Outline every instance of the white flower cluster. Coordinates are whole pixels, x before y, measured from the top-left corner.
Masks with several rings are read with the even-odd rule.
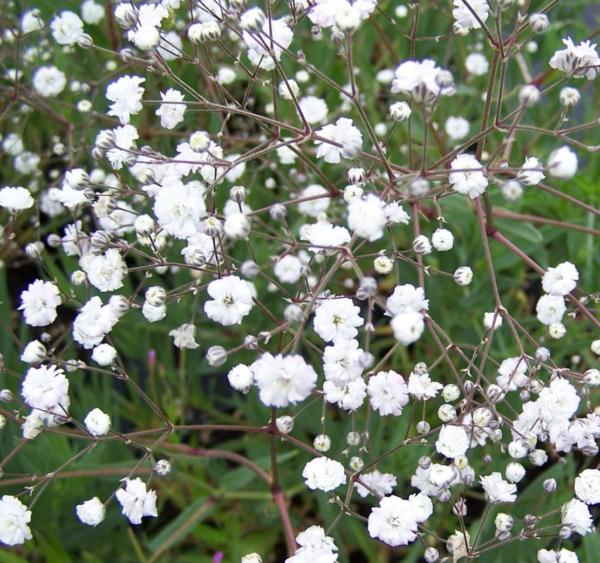
[[[246,6],[242,0],[115,2],[84,1],[79,14],[63,9],[44,22],[40,9],[29,9],[3,34],[0,53],[8,52],[4,68],[10,123],[0,138],[3,171],[0,195],[2,269],[13,279],[12,264],[31,264],[1,301],[10,301],[16,287],[15,319],[3,319],[21,350],[0,367],[19,384],[0,391],[0,401],[13,404],[0,417],[0,428],[15,427],[25,448],[44,448],[42,433],[60,433],[67,440],[88,440],[90,450],[118,440],[138,460],[130,473],[125,469],[106,500],[94,495],[73,507],[81,524],[100,526],[115,503],[132,525],[158,515],[158,498],[174,494],[163,483],[172,463],[154,454],[225,459],[267,483],[282,523],[290,563],[335,563],[348,551],[304,512],[303,532],[294,534],[288,484],[304,480],[306,504],[326,498],[339,513],[332,526],[354,517],[369,537],[396,548],[422,540],[425,561],[472,559],[515,540],[535,540],[539,563],[579,560],[561,541],[594,531],[594,505],[600,504],[600,470],[587,459],[598,455],[600,371],[594,366],[600,351],[593,270],[596,208],[576,198],[596,185],[580,173],[582,151],[599,151],[585,140],[598,121],[575,124],[582,114],[571,110],[585,98],[572,84],[596,80],[600,63],[595,44],[566,39],[545,65],[530,61],[551,24],[549,8],[532,13],[528,2],[456,0],[443,6],[398,5],[393,16],[375,0],[322,0]],[[0,542],[11,547],[32,539],[32,514],[23,495],[0,497]],[[569,490],[550,512],[532,505],[524,517],[495,510],[494,530],[485,538],[490,505],[520,505],[523,491],[550,497],[558,485]],[[76,78],[68,62],[80,56],[109,58],[102,74]],[[82,407],[83,394],[105,380],[116,399]],[[371,23],[377,38],[407,17],[412,24],[371,52]],[[19,127],[20,113],[46,117],[52,133]],[[202,405],[215,402],[198,423],[193,399],[202,379]],[[541,469],[553,466],[565,482],[533,480]],[[213,449],[218,431],[249,435]],[[263,453],[250,439],[271,441],[270,461],[250,459]],[[567,221],[554,200],[576,207],[581,220]],[[279,456],[278,449],[297,447],[305,458]],[[138,428],[141,420],[159,420],[163,427]],[[587,237],[560,240],[562,229]],[[137,404],[149,409],[152,417],[137,417]],[[262,556],[251,552],[242,562],[259,563]],[[56,474],[47,472],[36,480],[47,484]],[[139,350],[149,354],[142,375]],[[88,449],[58,467],[61,472]],[[433,19],[435,35],[422,30]],[[98,24],[109,18],[107,37]]]

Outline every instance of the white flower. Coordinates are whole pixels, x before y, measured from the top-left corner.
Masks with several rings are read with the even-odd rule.
[[[483,170],[481,163],[472,154],[460,154],[454,158],[451,164],[452,171],[449,175],[449,181],[455,191],[464,195],[468,195],[472,200],[484,193],[488,185],[488,181]]]
[[[489,67],[489,62],[483,54],[479,53],[471,53],[466,57],[465,62],[465,67],[467,71],[471,74],[475,76],[482,76],[488,73]]]
[[[551,381],[549,386],[541,390],[538,401],[541,417],[547,421],[564,420],[568,419],[575,414],[578,408],[580,401],[576,388],[566,379],[562,378],[556,378]]]
[[[577,173],[578,163],[577,155],[567,146],[563,146],[550,154],[547,165],[548,172],[551,176],[562,179],[570,179]]]
[[[39,9],[35,8],[24,13],[21,18],[21,31],[25,34],[31,33],[40,30],[44,28],[44,21],[41,17]]]
[[[583,41],[576,46],[570,37],[562,40],[566,47],[565,49],[556,51],[549,62],[550,67],[556,69],[560,70],[577,78],[581,78],[585,77],[589,80],[593,79],[597,76],[600,63],[600,58],[596,50],[596,44],[593,44],[589,41]]]
[[[280,407],[285,407],[291,404],[295,404],[306,399],[311,393],[316,385],[317,375],[315,371],[301,356],[292,354],[286,356],[278,355],[273,357],[270,353],[265,353],[250,366],[257,386],[259,390],[259,397],[265,406]]]
[[[561,321],[563,316],[566,311],[566,305],[563,297],[559,295],[543,295],[538,301],[536,306],[537,318],[543,324],[548,326]]]
[[[516,493],[517,489],[516,485],[508,482],[504,480],[499,472],[494,472],[490,475],[481,477],[480,481],[484,490],[487,501],[493,504],[509,502],[514,502],[517,497]]]
[[[298,205],[298,211],[304,215],[306,215],[317,218],[328,209],[331,200],[330,199],[329,191],[321,185],[313,184],[305,188],[298,196],[302,200]]]
[[[318,146],[316,154],[317,158],[323,158],[325,162],[336,164],[340,162],[342,156],[346,158],[352,158],[362,149],[362,134],[354,125],[352,119],[342,117],[337,120],[335,124],[329,124],[318,130],[315,134],[321,138],[314,142]]]
[[[42,412],[33,410],[30,414],[26,416],[24,422],[22,426],[22,434],[24,439],[28,440],[32,440],[42,433],[44,429],[44,417]]]
[[[526,473],[525,468],[520,463],[516,462],[512,462],[507,465],[505,473],[508,480],[512,483],[516,483],[522,480]]]
[[[311,6],[308,12],[308,16],[311,22],[323,28],[329,28],[335,26],[341,29],[345,29],[344,22],[352,21],[353,25],[352,28],[357,27],[361,21],[367,19],[377,6],[377,0],[316,0],[315,4]]]
[[[146,301],[143,305],[142,309],[142,313],[144,317],[149,322],[153,323],[162,320],[166,315],[166,305],[156,306],[152,305]]]
[[[456,117],[450,116],[446,121],[445,126],[445,130],[450,139],[457,141],[462,139],[468,135],[470,126],[468,121],[462,117]]]
[[[229,371],[227,376],[230,384],[233,388],[243,393],[247,393],[254,383],[254,375],[251,369],[244,364],[238,364]]]
[[[25,403],[34,409],[41,411],[40,415],[51,424],[56,424],[60,418],[66,417],[70,402],[68,394],[69,388],[69,382],[61,368],[52,365],[36,368],[32,367],[28,370],[21,387],[21,393]]]
[[[489,9],[488,0],[468,0],[468,8],[466,0],[453,0],[453,7],[452,14],[460,31],[465,33],[472,29],[481,29],[481,22],[485,22],[489,13]]]
[[[319,123],[327,118],[328,110],[326,103],[323,99],[315,96],[310,95],[301,98],[298,102],[299,110],[309,124]]]
[[[416,287],[410,284],[395,286],[393,294],[386,300],[386,315],[393,317],[401,313],[410,312],[420,313],[428,309],[429,302],[425,297],[424,290],[420,287]]]
[[[94,436],[104,436],[109,432],[111,424],[111,419],[109,415],[105,413],[99,408],[95,408],[87,414],[84,420],[84,423],[89,433]]]
[[[109,344],[103,343],[95,347],[92,352],[92,359],[99,365],[103,366],[107,366],[111,365],[117,356],[117,352],[115,348]]]
[[[76,512],[77,516],[81,522],[87,525],[95,527],[103,521],[105,517],[105,507],[98,497],[94,497],[76,506]]]
[[[443,425],[439,433],[438,439],[435,444],[437,452],[446,457],[453,459],[466,453],[469,448],[470,439],[466,431],[463,427],[451,425]]]
[[[405,61],[396,68],[391,88],[391,93],[403,93],[411,95],[416,101],[428,104],[432,103],[438,99],[441,95],[452,95],[455,91],[450,73],[436,66],[434,60],[426,59],[420,62],[412,60]]]
[[[300,547],[295,551],[295,555],[285,560],[285,563],[338,563],[338,557],[336,553],[338,549],[334,542],[333,538],[326,536],[325,531],[319,526],[311,526],[304,531],[299,533],[296,538],[296,542]],[[244,557],[241,563],[262,563],[262,559],[250,560],[246,561]]]
[[[343,227],[333,225],[326,221],[319,221],[310,225],[303,225],[300,230],[300,238],[309,242],[313,246],[309,247],[310,251],[316,253],[326,253],[329,247],[339,247],[348,243],[351,237],[349,231]]]
[[[127,274],[127,267],[125,262],[116,248],[110,248],[103,254],[94,254],[90,253],[82,257],[79,262],[82,269],[86,274],[91,284],[102,292],[113,291],[122,287],[124,278]]]
[[[577,269],[571,262],[563,262],[554,267],[549,267],[542,279],[542,286],[544,291],[549,294],[555,296],[562,296],[566,295],[575,289],[579,276]]]
[[[390,495],[393,489],[397,484],[397,479],[393,474],[387,473],[382,473],[377,470],[371,471],[373,472],[361,474],[360,478],[361,482],[368,486],[372,490],[382,496]],[[354,486],[360,497],[364,498],[371,494],[369,490],[359,482],[355,482]]]
[[[372,509],[368,519],[368,530],[371,537],[379,539],[391,546],[407,545],[416,540],[418,529],[418,524],[425,522],[433,512],[433,505],[426,495],[420,493],[417,495],[413,495],[407,500],[394,496],[383,497],[380,501],[379,506]]]
[[[27,324],[36,327],[49,325],[57,318],[56,308],[62,303],[57,285],[50,282],[45,282],[41,280],[37,280],[28,285],[28,289],[21,293],[21,304],[18,310],[22,310]]]
[[[306,486],[313,490],[317,489],[325,492],[334,490],[338,487],[346,483],[346,477],[343,465],[337,461],[324,457],[319,457],[308,462],[305,466],[302,473]]]
[[[408,392],[419,400],[427,400],[436,397],[438,393],[443,387],[441,383],[431,380],[429,373],[416,373],[412,372],[409,377],[408,386]]]
[[[384,203],[376,194],[368,194],[364,197],[356,197],[352,199],[348,205],[348,226],[355,234],[366,239],[371,242],[380,239],[383,235],[383,230],[387,222],[387,217]]]
[[[31,513],[23,503],[16,497],[9,495],[3,495],[0,501],[0,542],[6,545],[11,546],[23,544],[27,540],[32,539],[31,531],[28,525],[31,520]]]
[[[575,553],[564,548],[559,551],[549,550],[544,549],[540,549],[537,554],[537,559],[538,563],[579,563],[579,559]]]
[[[335,380],[326,380],[323,385],[323,391],[325,399],[328,403],[336,404],[341,408],[348,411],[354,411],[361,407],[367,394],[366,391],[367,385],[361,377],[357,377],[346,382]]]
[[[170,88],[165,92],[161,92],[161,97],[163,102],[156,111],[155,114],[160,117],[161,126],[167,129],[174,129],[178,124],[184,120],[184,115],[187,107],[185,103],[179,103],[184,101],[184,97],[182,93],[174,89]]]
[[[504,389],[508,389],[513,391],[526,385],[528,381],[527,372],[528,368],[527,361],[522,357],[513,357],[503,360],[498,369],[497,384]]]
[[[303,264],[301,260],[295,256],[287,254],[275,263],[273,271],[278,280],[283,283],[296,283],[301,277],[303,268]]]
[[[124,125],[113,130],[114,136],[114,148],[109,149],[106,154],[109,161],[114,169],[118,170],[122,168],[124,164],[131,164],[136,158],[132,155],[130,151],[135,148],[135,142],[139,137],[137,129],[131,125]]]
[[[169,184],[160,189],[155,199],[154,210],[159,224],[168,233],[179,239],[185,239],[193,236],[203,230],[203,220],[206,215],[206,209],[204,201],[204,185],[196,181],[185,183],[178,181]]]
[[[360,308],[354,305],[351,299],[347,298],[335,298],[333,297],[320,302],[317,308],[313,322],[315,332],[326,342],[331,342],[339,339],[344,340],[352,339],[359,333],[356,327],[363,326],[364,320],[359,316]]]
[[[407,311],[395,315],[390,323],[396,339],[405,346],[407,346],[415,342],[420,338],[424,331],[425,325],[422,314],[412,311]]]
[[[228,276],[212,281],[207,288],[208,295],[214,300],[205,302],[204,307],[204,311],[210,319],[224,326],[228,326],[240,324],[242,320],[251,310],[253,306],[253,300],[256,295],[256,290],[253,284],[236,276]]]
[[[275,63],[273,59],[279,62],[282,52],[289,47],[293,39],[293,33],[287,24],[285,18],[273,19],[267,18],[262,14],[262,26],[258,29],[252,31],[244,30],[242,37],[249,50],[248,55],[251,62],[258,65],[262,68],[268,70],[275,68]],[[252,9],[260,11],[257,7]],[[242,18],[247,15],[243,13]],[[245,25],[241,27],[245,30]]]
[[[103,19],[105,14],[105,10],[104,6],[98,3],[93,0],[85,0],[81,6],[81,12],[83,21],[88,24],[93,25],[98,24]]]
[[[122,76],[117,80],[109,84],[106,90],[106,98],[113,103],[109,107],[108,115],[117,117],[123,125],[129,123],[131,115],[139,113],[142,109],[142,97],[144,93],[144,89],[141,85],[146,79],[138,76]]]
[[[587,504],[591,505],[600,503],[600,470],[596,469],[587,469],[582,471],[575,480],[574,486],[576,495],[579,499]]]
[[[66,83],[66,75],[54,66],[43,66],[38,68],[33,76],[32,82],[35,90],[43,97],[54,97],[60,94],[64,90]]]
[[[196,327],[192,324],[186,323],[170,331],[169,334],[173,339],[174,346],[180,349],[195,349],[199,347],[198,343],[195,340]]]
[[[368,384],[368,393],[371,407],[383,416],[387,415],[400,416],[402,413],[403,407],[407,404],[409,399],[408,388],[402,376],[394,371],[391,370],[386,372],[380,372],[370,378]]]
[[[29,190],[23,187],[5,187],[0,190],[0,206],[12,212],[20,211],[31,208],[34,204],[34,200]]]
[[[160,35],[159,31],[162,20],[168,16],[168,12],[164,7],[159,4],[155,5],[149,4],[142,4],[137,12],[137,18],[136,26],[128,31],[128,39],[134,43],[140,50],[148,50],[152,49],[158,45],[160,41]]]
[[[63,11],[53,19],[50,25],[53,37],[56,41],[58,43],[62,45],[73,45],[80,39],[83,34],[83,23],[77,14],[71,11]]]
[[[525,161],[518,173],[517,180],[526,185],[536,185],[542,181],[545,177],[542,171],[543,167],[539,160],[534,157],[526,157]]]
[[[73,338],[85,348],[90,349],[101,343],[106,334],[110,332],[119,319],[116,312],[110,304],[104,305],[99,297],[95,296],[90,299],[82,308],[73,323]]]
[[[139,478],[131,480],[125,479],[125,488],[119,488],[116,493],[116,497],[122,507],[122,511],[132,524],[140,524],[143,516],[150,516],[154,517],[158,516],[156,505],[156,492],[152,490],[147,490],[147,485]]]
[[[561,523],[570,528],[577,534],[584,535],[592,531],[592,517],[587,504],[577,499],[572,499],[563,505],[561,509]]]
[[[360,377],[363,371],[361,364],[361,358],[364,351],[358,347],[358,342],[353,339],[340,339],[335,341],[333,345],[325,347],[323,355],[324,371],[326,380],[332,381],[337,385],[342,385]]]

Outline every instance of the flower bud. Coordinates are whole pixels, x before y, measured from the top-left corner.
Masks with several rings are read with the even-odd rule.
[[[555,491],[557,487],[557,483],[555,479],[551,478],[549,479],[544,480],[543,485],[544,492],[551,493]]]
[[[232,200],[238,203],[242,203],[246,197],[246,190],[244,186],[238,185],[232,187],[230,192],[230,196]]]
[[[210,347],[207,351],[206,358],[210,366],[215,367],[219,367],[224,364],[227,359],[227,351],[222,346],[216,345]]]
[[[192,43],[202,43],[210,41],[215,41],[221,36],[221,28],[216,21],[209,21],[202,23],[195,23],[190,26],[188,30],[188,37]]]
[[[600,386],[600,370],[596,369],[588,369],[584,374],[584,382],[588,385],[595,387]]]
[[[21,360],[26,363],[31,364],[36,364],[42,362],[47,355],[47,351],[45,346],[41,342],[37,340],[33,340],[28,343],[23,351],[21,355]]]
[[[247,278],[253,278],[257,276],[260,270],[259,266],[255,262],[251,260],[245,260],[240,267],[240,271],[243,276]]]
[[[37,259],[41,256],[44,246],[42,242],[38,241],[37,242],[29,243],[25,248],[25,252],[28,257],[32,259]]]
[[[511,530],[514,524],[514,518],[508,514],[504,513],[498,513],[495,519],[494,523],[497,530],[503,532],[507,532]]]
[[[260,8],[255,7],[250,9],[243,13],[240,17],[239,24],[241,29],[245,31],[256,31],[260,30],[265,22],[265,15]]]
[[[550,24],[548,17],[542,13],[535,13],[531,14],[528,21],[531,28],[535,33],[541,33],[545,32],[548,28]]]
[[[169,474],[172,468],[171,463],[165,459],[161,459],[156,462],[154,466],[154,470],[158,475],[163,477]]]
[[[352,431],[347,434],[346,439],[346,443],[350,446],[358,446],[360,442],[360,435],[358,432]]]
[[[456,409],[452,405],[445,403],[440,406],[438,410],[438,416],[442,422],[448,422],[456,418],[457,414]]]
[[[314,448],[318,451],[324,453],[330,449],[331,445],[331,440],[328,435],[322,434],[318,434],[315,438],[313,442]]]
[[[520,481],[525,475],[525,469],[520,463],[512,462],[507,465],[506,471],[506,476],[508,480],[512,483],[516,483]]]
[[[450,251],[453,247],[454,241],[454,237],[452,233],[447,229],[442,228],[438,228],[432,235],[432,242],[433,246],[437,251],[441,252]]]
[[[560,90],[559,99],[560,103],[565,107],[572,107],[578,104],[581,98],[581,95],[577,89],[570,87],[566,87]]]
[[[392,104],[389,108],[390,117],[395,121],[400,122],[407,120],[411,116],[412,111],[408,103],[401,101]]]
[[[166,298],[166,291],[163,287],[157,286],[151,286],[145,293],[145,298],[147,302],[151,305],[155,307],[159,307],[165,304]]]
[[[289,434],[293,430],[294,424],[294,420],[291,416],[286,415],[276,418],[276,426],[279,431],[284,434]]]
[[[422,420],[417,423],[416,427],[417,433],[422,434],[424,434],[430,431],[430,425],[427,421],[423,420]]]
[[[275,204],[270,207],[269,212],[271,218],[276,221],[280,221],[284,219],[287,215],[287,208],[284,204],[280,203]]]
[[[544,347],[540,347],[536,349],[535,355],[535,359],[539,362],[546,362],[550,359],[551,355],[550,351],[546,348]]]
[[[455,271],[453,276],[456,283],[461,286],[468,286],[471,282],[473,278],[473,273],[471,268],[467,266],[462,266],[464,267],[460,267]]]
[[[427,547],[424,553],[424,558],[426,562],[427,563],[436,563],[439,559],[439,551],[434,547]]]
[[[7,403],[12,401],[13,399],[13,394],[11,390],[9,389],[3,389],[1,390],[0,391],[0,401]]]
[[[378,274],[385,275],[389,274],[393,269],[394,263],[392,259],[384,255],[382,255],[375,258],[373,262],[374,269]]]
[[[247,554],[242,557],[240,563],[263,563],[263,561],[261,557],[258,553],[249,553],[251,554]]]
[[[412,248],[414,252],[418,254],[424,255],[428,255],[432,252],[432,248],[431,243],[428,238],[424,235],[420,235],[413,240]]]
[[[534,105],[539,101],[540,97],[540,92],[536,86],[532,84],[529,84],[522,87],[519,92],[519,100],[522,105],[526,107],[530,107]]]
[[[360,184],[364,182],[366,177],[365,169],[361,168],[350,168],[347,177],[350,184]]]
[[[364,462],[361,457],[355,456],[350,459],[349,466],[353,471],[360,471],[364,466]]]
[[[216,216],[211,216],[204,220],[204,225],[205,231],[207,235],[214,238],[219,236],[223,230],[223,227],[220,220]]]

